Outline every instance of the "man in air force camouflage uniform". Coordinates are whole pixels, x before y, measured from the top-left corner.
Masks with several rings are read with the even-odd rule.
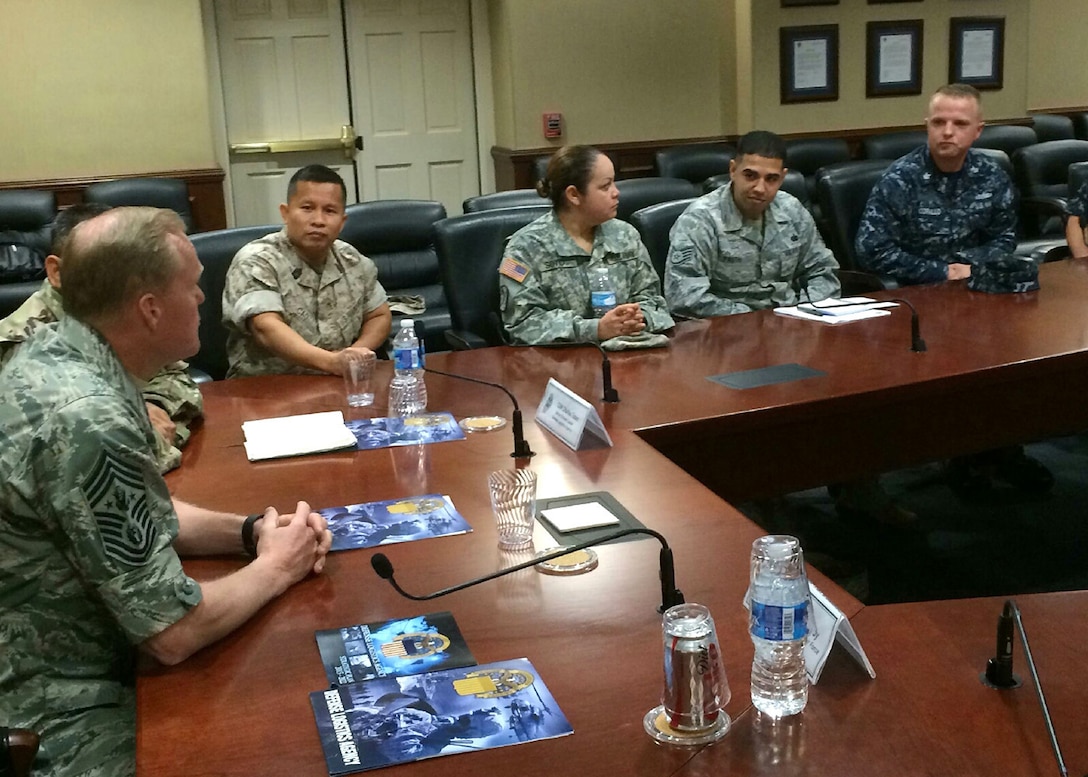
[[[293,516],[281,516],[272,508],[252,518],[201,509],[172,499],[154,460],[154,436],[138,385],[167,364],[197,351],[200,263],[175,213],[147,208],[118,208],[76,226],[64,248],[64,318],[38,329],[0,374],[0,569],[0,722],[39,731],[43,743],[31,771],[38,777],[122,777],[134,773],[135,731],[134,664],[136,648],[172,665],[230,632],[299,579],[322,569],[331,538],[321,517],[300,502]],[[199,585],[185,574],[179,553],[241,553],[246,548],[255,559],[227,577]]]
[[[202,415],[203,404],[200,392],[190,376],[186,362],[178,361],[166,366],[142,387],[148,415],[157,433],[155,437],[156,457],[161,473],[179,466],[181,459],[181,448],[189,439],[189,423]],[[64,242],[75,225],[108,210],[108,206],[97,204],[77,204],[60,212],[53,225],[51,255],[44,260],[48,277],[40,288],[15,311],[0,322],[0,369],[10,360],[21,343],[31,336],[38,327],[59,320],[64,314],[60,293],[61,283],[60,276]]]
[[[928,142],[895,162],[887,169],[871,193],[856,236],[856,250],[859,263],[866,269],[891,277],[902,284],[928,283],[969,278],[972,267],[1007,257],[1016,246],[1016,192],[1006,173],[984,153],[970,149],[983,127],[979,94],[973,87],[955,84],[940,88],[930,100],[926,122]]]
[[[374,263],[338,237],[345,222],[346,187],[337,172],[317,164],[300,169],[289,182],[286,203],[280,206],[284,229],[246,245],[235,256],[228,271],[223,296],[223,322],[228,330],[229,377],[285,373],[342,373],[345,348],[376,352],[390,332],[392,316]]]
[[[838,264],[820,238],[811,215],[795,197],[779,190],[784,176],[785,143],[775,134],[756,130],[740,138],[737,155],[730,163],[730,183],[694,201],[678,219],[670,232],[670,248],[667,256],[664,289],[671,313],[688,318],[721,316],[836,297],[841,287],[835,274]]]
[[[1006,258],[1016,245],[1016,193],[1006,173],[983,153],[970,149],[983,127],[980,95],[971,85],[953,84],[939,88],[930,100],[927,119],[927,144],[907,154],[888,168],[872,190],[855,239],[858,259],[863,266],[907,284],[939,282],[969,278],[973,269]],[[947,470],[950,484],[961,496],[974,499],[989,496],[994,478],[1030,493],[1042,493],[1052,488],[1054,477],[1041,463],[1027,456],[1020,445],[953,459]]]
[[[659,292],[659,281],[637,231],[627,223],[612,218],[596,227],[591,255],[587,253],[569,236],[553,210],[512,235],[500,273],[500,303],[504,325],[513,342],[531,345],[559,342],[599,342],[599,321],[592,310],[589,280],[595,267],[607,266],[618,304],[639,304],[647,332],[661,332],[675,325]]]

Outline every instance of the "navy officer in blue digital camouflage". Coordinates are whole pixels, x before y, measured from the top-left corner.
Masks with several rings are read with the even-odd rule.
[[[1015,250],[1018,196],[1006,172],[985,153],[970,148],[980,135],[983,127],[980,93],[969,85],[953,84],[940,87],[930,99],[926,121],[927,143],[895,161],[872,189],[856,238],[856,253],[861,267],[891,277],[903,285],[964,280],[983,266],[1006,258]],[[953,459],[948,468],[949,482],[959,495],[969,498],[988,497],[996,480],[1030,494],[1046,493],[1053,485],[1053,476],[1041,463],[1027,456],[1020,445]]]

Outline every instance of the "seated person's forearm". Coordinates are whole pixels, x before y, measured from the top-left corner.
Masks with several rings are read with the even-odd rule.
[[[377,352],[385,342],[390,332],[392,321],[392,315],[388,305],[384,305],[370,313],[365,317],[358,339],[353,343],[353,347],[363,347]]]
[[[259,345],[266,350],[285,360],[297,365],[332,374],[339,374],[339,363],[337,354],[309,343],[297,333],[276,313],[263,313],[255,316],[249,320],[248,327],[251,334]]]

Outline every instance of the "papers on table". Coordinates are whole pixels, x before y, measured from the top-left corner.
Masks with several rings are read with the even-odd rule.
[[[781,307],[774,310],[775,314],[834,325],[890,315],[888,308],[896,307],[898,303],[887,301],[879,301],[865,297],[848,297],[839,299],[828,299],[810,303],[804,303],[791,307]]]
[[[356,436],[347,428],[341,411],[324,412],[243,422],[242,427],[245,438],[245,447],[248,459],[254,461],[308,454],[357,447]]]
[[[599,502],[587,502],[561,507],[544,509],[540,512],[560,532],[568,532],[619,524],[620,520]]]

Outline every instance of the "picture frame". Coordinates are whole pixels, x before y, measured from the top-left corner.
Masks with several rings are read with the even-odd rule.
[[[780,28],[780,100],[782,104],[839,100],[839,26],[831,24]]]
[[[969,84],[980,90],[995,90],[1003,88],[1003,74],[1005,17],[952,17],[950,22],[949,69],[949,82]]]
[[[868,4],[872,5],[879,4],[904,3],[902,2],[921,2],[921,0],[867,0]]]
[[[780,0],[780,7],[784,8],[789,7],[818,6],[835,5],[839,5],[839,0]]]
[[[921,71],[923,48],[924,21],[920,19],[891,21],[871,21],[866,24],[866,98],[921,94]]]

